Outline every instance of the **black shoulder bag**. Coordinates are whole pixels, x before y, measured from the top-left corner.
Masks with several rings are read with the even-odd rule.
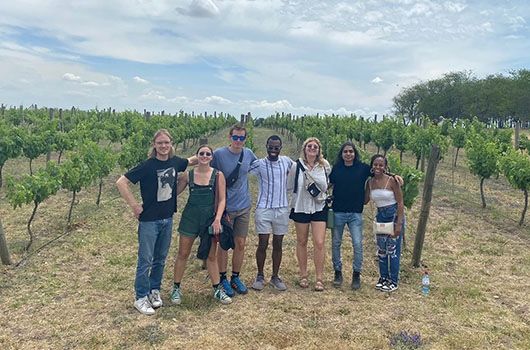
[[[233,186],[238,179],[239,175],[239,171],[243,160],[244,150],[243,148],[237,164],[235,168],[226,178],[226,187],[229,188]]]

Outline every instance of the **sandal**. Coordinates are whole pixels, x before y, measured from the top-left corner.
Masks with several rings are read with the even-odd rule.
[[[306,277],[301,277],[299,281],[299,286],[302,288],[308,288],[309,286],[308,278]]]
[[[325,290],[324,285],[322,281],[318,280],[317,280],[315,284],[314,290],[318,292],[321,292]]]

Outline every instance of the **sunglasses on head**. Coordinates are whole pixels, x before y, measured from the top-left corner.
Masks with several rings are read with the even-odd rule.
[[[236,135],[232,135],[231,138],[234,141],[244,141],[246,139],[246,135],[240,136]]]
[[[277,151],[281,150],[282,147],[280,146],[267,146],[267,150],[273,151]]]
[[[319,149],[319,146],[318,145],[310,144],[306,146],[306,148],[315,149]]]
[[[206,156],[208,157],[212,155],[212,153],[210,152],[206,152],[202,151],[204,152],[199,152],[198,155],[201,156]]]

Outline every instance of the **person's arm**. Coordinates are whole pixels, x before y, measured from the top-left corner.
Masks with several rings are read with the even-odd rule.
[[[180,173],[177,180],[177,185],[176,192],[177,196],[184,191],[188,183],[188,172],[182,172],[184,173]]]
[[[216,191],[218,191],[218,201],[216,211],[216,215],[214,221],[212,225],[213,226],[214,234],[219,234],[221,230],[221,218],[225,209],[226,205],[226,181],[223,173],[219,171],[217,177],[218,175],[216,186]]]
[[[397,209],[397,221],[394,229],[394,233],[393,237],[398,237],[401,233],[403,223],[404,219],[404,208],[403,195],[401,190],[401,186],[398,183],[396,179],[392,179],[391,184],[392,182],[392,189],[394,193],[395,199],[396,199],[398,208]]]
[[[370,188],[369,183],[371,179],[372,178],[370,178],[366,180],[365,185],[365,194],[364,203],[365,205],[369,202],[370,198]]]
[[[122,197],[126,202],[132,210],[135,217],[139,219],[140,214],[143,212],[143,208],[141,204],[137,202],[132,192],[131,191],[129,185],[132,183],[123,175],[116,181],[116,185]]]
[[[187,157],[188,162],[188,166],[194,166],[198,165],[198,159],[196,155],[194,155],[192,156],[188,158]]]

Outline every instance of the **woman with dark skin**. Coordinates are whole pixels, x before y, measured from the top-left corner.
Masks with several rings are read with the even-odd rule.
[[[371,167],[373,174],[373,178],[366,182],[365,203],[373,200],[377,208],[376,221],[381,223],[388,222],[394,222],[394,229],[392,234],[380,234],[376,232],[378,251],[380,277],[375,287],[379,290],[387,292],[391,292],[398,289],[398,284],[400,263],[401,245],[405,224],[403,196],[400,185],[394,176],[387,174],[388,167],[387,160],[383,155],[375,154],[371,160]]]

